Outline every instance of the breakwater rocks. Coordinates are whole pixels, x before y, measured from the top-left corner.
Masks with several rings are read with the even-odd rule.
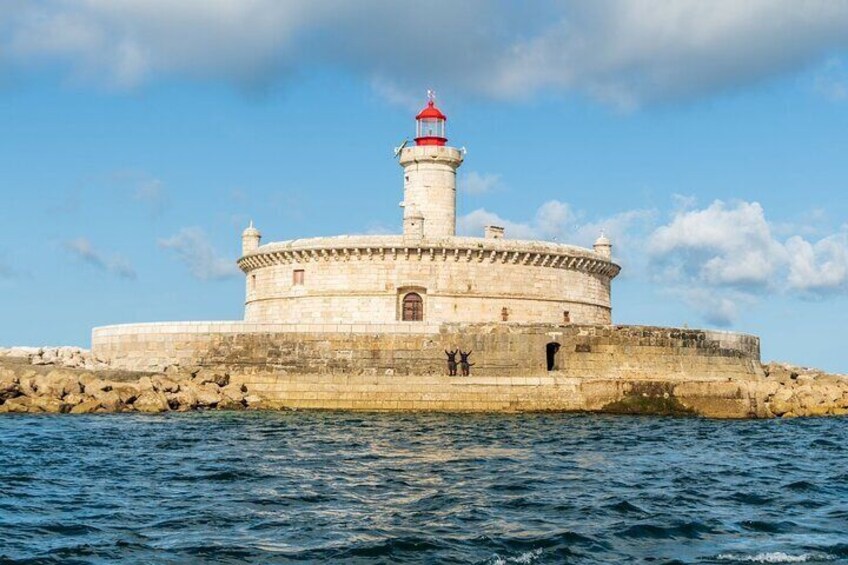
[[[64,413],[139,412],[154,413],[203,409],[237,410],[263,407],[262,399],[248,393],[244,385],[232,383],[228,374],[214,371],[200,370],[162,374],[150,374],[111,370],[102,366],[90,371],[74,366],[65,366],[58,363],[45,366],[38,356],[28,358],[24,355],[0,356],[0,413]]]
[[[72,348],[15,348],[0,351],[0,413],[40,413],[157,412],[199,410],[294,409],[489,411],[588,411],[633,414],[688,414],[719,418],[755,418],[848,415],[848,377],[774,362],[763,366],[762,377],[742,379],[698,378],[652,378],[632,379],[572,378],[552,373],[545,377],[472,377],[365,375],[297,375],[278,372],[231,374],[226,368],[172,367],[158,374],[113,369],[84,350]]]
[[[62,347],[22,347],[0,348],[0,359],[16,360],[38,366],[48,366],[52,365],[70,368],[78,368],[88,370],[108,369],[109,365],[103,361],[96,358],[91,351],[77,347],[64,346]]]

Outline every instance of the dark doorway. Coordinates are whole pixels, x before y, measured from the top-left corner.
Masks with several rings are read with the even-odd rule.
[[[556,357],[561,345],[555,342],[551,342],[546,345],[546,349],[547,371],[553,371],[557,369]]]

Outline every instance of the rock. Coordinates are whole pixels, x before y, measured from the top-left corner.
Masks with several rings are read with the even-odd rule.
[[[73,414],[85,414],[92,413],[96,411],[102,407],[99,401],[95,399],[89,399],[82,402],[71,408],[70,413]]]
[[[260,409],[264,407],[265,403],[263,398],[257,395],[253,394],[249,394],[244,397],[244,401],[249,408],[254,409]]]
[[[109,412],[118,412],[122,410],[124,406],[118,393],[113,390],[106,391],[102,390],[95,390],[91,396],[98,401],[102,409]]]
[[[53,397],[32,397],[30,401],[31,408],[38,408],[40,411],[48,413],[64,413],[69,411],[73,407],[61,400]]]
[[[217,409],[222,410],[241,410],[245,408],[243,402],[224,397],[217,405]]]
[[[194,390],[191,388],[183,386],[178,393],[170,393],[166,394],[169,406],[173,409],[182,411],[191,410],[198,406],[198,400]]]
[[[29,396],[33,396],[37,394],[35,387],[35,375],[23,375],[19,377],[19,386],[20,392],[24,395]]]
[[[148,376],[143,376],[135,383],[138,390],[142,392],[150,390],[154,390],[154,385],[151,378]]]
[[[168,400],[164,393],[156,391],[145,391],[135,401],[133,405],[137,411],[147,413],[161,413],[169,410]]]
[[[79,379],[83,384],[84,391],[85,393],[94,397],[98,397],[98,393],[104,392],[108,392],[112,390],[112,384],[97,377],[94,377],[90,379]]]
[[[197,388],[196,392],[197,404],[201,407],[215,407],[222,399],[216,385],[212,384],[207,384]]]
[[[19,413],[40,412],[40,409],[32,407],[32,397],[22,396],[10,399],[9,399],[0,406],[0,412],[5,413]]]
[[[64,402],[72,406],[78,405],[87,400],[91,398],[79,393],[69,393],[63,398]]]
[[[41,349],[33,347],[13,347],[8,350],[6,356],[12,358],[21,358],[31,360],[35,356],[41,355]]]
[[[68,394],[75,393],[81,393],[82,389],[76,376],[60,370],[55,370],[45,375],[38,375],[33,378],[33,387],[37,396],[47,396],[61,399]]]
[[[17,377],[13,375],[4,375],[0,377],[0,404],[9,399],[17,397],[22,395]]]
[[[33,356],[29,362],[33,365],[48,365],[52,363],[46,360],[41,356]]]
[[[114,383],[111,391],[116,393],[121,403],[128,405],[134,403],[141,393],[136,386],[126,383]]]
[[[224,387],[228,385],[230,380],[229,374],[225,373],[209,371],[210,370],[203,369],[197,373],[193,380],[197,385],[204,385],[212,383],[220,387]]]
[[[788,387],[784,387],[777,391],[768,402],[768,409],[777,416],[782,416],[788,413],[790,413],[797,404],[797,400],[792,389]]]
[[[222,388],[220,392],[223,398],[225,398],[234,402],[241,403],[243,402],[246,389],[241,385],[231,384]]]
[[[180,385],[173,380],[163,375],[157,375],[151,378],[154,390],[164,392],[177,393],[180,389]]]

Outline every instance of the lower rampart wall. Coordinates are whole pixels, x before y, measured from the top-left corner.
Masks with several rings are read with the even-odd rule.
[[[633,326],[591,326],[532,324],[489,324],[281,325],[220,322],[124,325],[95,328],[92,338],[93,354],[119,369],[159,371],[173,365],[227,368],[233,374],[322,375],[438,376],[447,373],[445,350],[471,350],[472,376],[535,377],[557,376],[580,379],[654,379],[671,380],[752,378],[762,375],[758,337],[743,334],[686,329]]]

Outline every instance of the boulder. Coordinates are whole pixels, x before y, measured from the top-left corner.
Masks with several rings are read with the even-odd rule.
[[[115,383],[112,387],[112,392],[116,392],[122,404],[130,404],[134,403],[140,394],[139,388],[132,384],[124,383]]]
[[[70,409],[70,414],[87,414],[95,412],[102,407],[99,401],[95,399],[89,399],[83,401]]]
[[[42,351],[41,348],[29,347],[13,347],[8,350],[6,356],[12,358],[21,358],[31,360],[35,356],[40,355]]]
[[[175,381],[163,375],[157,375],[151,378],[154,390],[167,393],[177,393],[180,389],[180,385]]]
[[[142,392],[155,389],[152,379],[148,376],[144,376],[136,381],[135,385],[138,389],[138,390]]]
[[[156,391],[147,391],[140,394],[133,405],[136,411],[147,413],[161,413],[169,410],[168,400],[164,393]]]
[[[87,400],[90,400],[91,398],[80,393],[69,393],[63,398],[64,402],[72,406],[78,405]]]
[[[93,376],[91,379],[79,379],[83,384],[83,388],[85,393],[91,396],[97,397],[99,393],[112,391],[112,384],[109,382]]]
[[[72,407],[64,401],[54,397],[41,397],[32,397],[30,400],[31,407],[38,408],[40,412],[53,413],[67,413]]]
[[[23,396],[9,399],[0,406],[0,413],[17,413],[40,412],[43,410],[37,408],[32,407],[32,398],[27,396]]]
[[[98,401],[103,411],[112,412],[119,412],[125,407],[121,401],[119,394],[113,390],[94,390],[91,396]]]
[[[220,390],[222,397],[237,403],[241,403],[243,402],[246,389],[241,385],[231,384],[224,387]]]
[[[237,401],[227,397],[223,397],[216,407],[220,410],[241,410],[245,408],[243,401]]]
[[[768,400],[768,409],[777,416],[782,416],[791,412],[797,405],[797,400],[791,387],[785,386],[779,390]]]
[[[222,399],[217,386],[213,384],[207,384],[202,386],[197,387],[196,391],[197,405],[201,407],[215,407]]]
[[[17,377],[13,375],[0,375],[0,403],[1,403],[11,398],[14,398],[22,395]]]
[[[253,394],[249,394],[244,397],[244,401],[248,408],[255,409],[261,409],[265,407],[265,403],[263,398],[257,395]]]
[[[224,387],[228,385],[230,380],[230,377],[228,373],[217,372],[204,369],[201,369],[193,378],[194,382],[199,385],[214,384],[220,387]]]
[[[22,394],[28,396],[34,396],[38,393],[35,388],[35,375],[24,374],[18,378],[19,384],[19,389]]]
[[[182,411],[192,410],[198,406],[198,400],[194,389],[190,387],[182,386],[179,392],[175,393],[167,393],[166,396],[171,409]]]

